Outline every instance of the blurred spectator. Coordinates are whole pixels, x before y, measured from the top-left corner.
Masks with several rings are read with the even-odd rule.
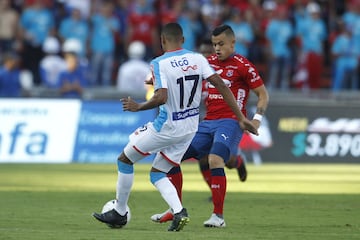
[[[118,20],[119,24],[119,29],[118,34],[115,35],[115,40],[116,44],[115,49],[115,54],[116,58],[114,59],[119,63],[115,65],[119,65],[126,61],[127,55],[125,48],[125,43],[127,28],[127,24],[129,12],[130,4],[128,0],[116,0],[114,12],[115,12],[115,16]]]
[[[355,27],[354,25],[359,17],[360,17],[360,1],[358,0],[348,0],[347,3],[346,12],[343,14],[342,19],[345,25],[348,29],[352,29]]]
[[[45,39],[48,35],[53,35],[55,29],[54,20],[53,16],[49,10],[45,8],[45,5],[43,4],[43,0],[35,0],[33,4],[22,12],[20,22],[21,35],[23,40],[22,59],[23,67],[30,70],[32,72],[34,79],[34,83],[37,85],[41,83],[39,72],[39,63],[43,57],[42,46]]]
[[[60,44],[58,40],[54,37],[48,37],[44,42],[43,46],[43,50],[46,56],[41,60],[40,65],[40,73],[42,85],[51,88],[56,88],[58,85],[57,81],[59,77],[60,72],[64,71],[66,68],[66,64],[63,58],[59,56],[60,48]]]
[[[202,31],[202,27],[201,23],[198,18],[199,14],[197,10],[198,9],[192,9],[187,7],[186,5],[182,13],[179,17],[177,22],[180,24],[183,30],[183,34],[185,39],[185,41],[183,45],[183,48],[193,51],[196,50],[198,38],[199,39],[203,33]]]
[[[304,62],[301,64],[304,66],[303,71],[306,71],[303,88],[317,89],[321,87],[321,81],[323,70],[323,60],[324,48],[323,44],[327,36],[325,24],[321,17],[321,10],[319,5],[314,2],[310,2],[306,7],[306,12],[302,18],[298,18],[296,23],[297,27],[297,34],[300,39],[301,43],[301,54],[303,54],[302,58]]]
[[[334,74],[332,87],[333,91],[338,91],[342,89],[347,89],[358,90],[359,86],[357,71],[360,54],[359,50],[360,46],[356,44],[355,40],[349,27],[351,27],[345,23],[341,21],[340,23],[340,33],[335,39],[331,49],[331,52],[335,61],[334,62]]]
[[[17,29],[19,17],[18,13],[13,9],[11,8],[9,0],[1,0],[0,3],[0,54],[6,52],[14,50],[14,46],[13,46],[16,35],[16,31]]]
[[[127,47],[131,42],[136,41],[140,41],[144,43],[146,48],[145,59],[147,61],[151,60],[155,55],[159,53],[160,49],[159,43],[156,17],[152,6],[147,0],[135,0],[132,8],[129,14],[127,30],[126,37],[126,42],[125,47]]]
[[[266,29],[266,37],[269,43],[270,48],[269,50],[270,54],[269,59],[269,65],[270,67],[268,76],[267,87],[270,91],[275,88],[280,88],[283,90],[287,90],[290,85],[291,57],[291,52],[289,47],[289,43],[292,38],[293,34],[293,29],[291,23],[288,19],[288,10],[283,6],[279,6],[277,9],[273,19],[269,23]]]
[[[154,7],[158,9],[156,10],[160,10],[161,19],[160,17],[161,26],[171,22],[176,22],[181,14],[183,10],[183,8],[186,3],[182,0],[178,0],[176,1],[159,1],[155,3]]]
[[[210,1],[205,1],[205,3],[201,4],[201,19],[204,26],[203,32],[204,34],[203,38],[211,38],[210,34],[213,29],[221,24],[227,15],[229,11],[229,6],[225,4],[223,0],[208,0]]]
[[[86,72],[79,62],[78,55],[73,52],[64,52],[64,58],[66,62],[66,70],[60,73],[58,83],[58,88],[60,93],[62,97],[67,98],[81,98],[83,93],[84,88],[88,87],[88,80],[86,77]]]
[[[91,21],[92,25],[91,48],[91,59],[92,79],[91,81],[93,85],[112,86],[112,75],[114,58],[115,48],[114,34],[119,31],[119,24],[118,19],[113,16],[113,4],[110,2],[104,2],[101,7],[100,12],[92,16]]]
[[[205,57],[206,57],[206,58],[212,54],[216,53],[215,52],[211,39],[208,39],[206,38],[202,40],[199,46],[198,51],[200,53]]]
[[[64,41],[67,39],[75,39],[79,40],[82,46],[82,50],[80,53],[81,56],[85,58],[88,44],[89,29],[88,22],[83,18],[79,9],[75,8],[74,8],[69,11],[71,11],[71,15],[61,21],[59,29],[59,35],[62,39]]]
[[[9,52],[4,54],[3,60],[3,64],[0,68],[0,97],[20,97],[22,88],[20,80],[19,59],[19,58],[15,53]]]
[[[117,89],[120,91],[125,92],[129,94],[129,96],[141,96],[144,100],[146,94],[145,81],[147,76],[150,72],[150,67],[149,63],[143,60],[145,53],[145,47],[143,43],[139,41],[134,41],[129,45],[128,52],[129,60],[125,62],[119,67],[117,79]]]
[[[335,1],[311,0],[197,0],[193,1],[177,0],[61,0],[57,1],[49,0],[22,0],[16,1],[0,0],[0,53],[15,49],[21,56],[21,68],[30,70],[36,85],[42,83],[42,78],[39,73],[40,61],[44,55],[42,48],[45,39],[50,36],[58,36],[61,42],[74,38],[80,40],[82,52],[79,58],[80,63],[86,63],[88,57],[91,62],[92,71],[90,84],[108,86],[114,83],[116,72],[114,66],[118,66],[127,60],[127,46],[134,41],[142,41],[146,47],[145,59],[149,61],[161,52],[159,41],[158,30],[162,24],[172,21],[177,21],[183,28],[185,38],[184,49],[196,50],[202,38],[206,38],[214,27],[224,23],[230,24],[236,33],[247,38],[245,44],[239,46],[240,41],[237,41],[236,51],[252,60],[269,84],[274,77],[265,75],[275,71],[267,68],[275,67],[269,64],[268,52],[270,57],[276,57],[274,44],[267,45],[269,39],[265,38],[266,29],[274,15],[277,6],[288,6],[289,13],[286,20],[292,22],[292,31],[296,33],[295,41],[291,41],[290,49],[292,58],[282,70],[287,71],[287,66],[291,64],[291,71],[280,78],[285,79],[287,74],[296,81],[299,88],[310,88],[314,89],[323,87],[322,76],[328,73],[327,66],[338,66],[339,57],[329,58],[335,39],[339,33],[335,31],[336,19],[341,17],[351,31],[356,46],[360,45],[360,0]],[[248,23],[250,31],[242,29],[236,30],[237,26],[244,22]],[[327,29],[332,38],[326,39]],[[276,29],[281,32],[284,28]],[[104,9],[108,8],[107,14]],[[278,79],[281,83],[285,81]]]
[[[350,30],[355,42],[356,47],[357,46],[360,46],[360,0],[351,0],[349,4],[350,4],[349,11],[350,9],[352,10],[344,14],[343,18],[347,27],[348,30]]]
[[[73,9],[77,9],[80,11],[81,17],[81,18],[86,20],[90,18],[91,8],[91,4],[95,1],[87,0],[61,0],[65,5],[66,8],[70,10]]]
[[[250,44],[254,39],[253,29],[251,27],[249,23],[245,20],[244,16],[244,12],[241,12],[237,10],[233,9],[231,13],[230,18],[229,20],[224,23],[228,25],[234,30],[234,31],[236,39],[235,46],[235,52],[243,56],[248,57],[248,51]]]

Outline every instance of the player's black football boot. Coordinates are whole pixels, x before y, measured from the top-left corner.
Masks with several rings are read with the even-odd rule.
[[[93,215],[98,221],[111,225],[112,227],[116,227],[118,228],[123,226],[126,225],[127,221],[127,213],[123,216],[118,213],[115,209],[113,209],[109,211],[104,213],[98,214],[100,213],[93,213]]]
[[[179,213],[174,214],[174,217],[172,222],[168,229],[168,231],[178,231],[182,230],[185,225],[189,223],[190,219],[188,216],[187,211],[184,207]]]
[[[237,156],[238,164],[237,170],[239,177],[239,178],[241,182],[245,182],[247,178],[247,171],[245,163],[245,156],[243,155],[239,155]]]

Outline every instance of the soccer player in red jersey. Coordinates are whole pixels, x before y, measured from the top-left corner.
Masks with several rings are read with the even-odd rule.
[[[223,211],[227,183],[224,168],[231,155],[236,155],[239,143],[242,136],[243,132],[237,123],[236,117],[232,111],[225,103],[220,93],[211,84],[207,84],[208,94],[206,101],[207,109],[205,118],[200,124],[197,132],[182,160],[191,158],[200,159],[208,155],[208,163],[210,168],[207,179],[211,187],[213,206],[213,210],[210,218],[204,222],[204,227],[225,227]],[[262,118],[268,105],[269,97],[262,79],[255,67],[248,59],[234,52],[235,39],[235,35],[231,27],[227,25],[223,25],[216,28],[212,33],[212,43],[216,53],[211,55],[208,58],[209,63],[222,78],[226,85],[229,87],[236,99],[239,107],[246,117],[246,105],[250,95],[250,91],[254,92],[258,99],[256,106],[257,109],[252,121],[257,128],[260,126]],[[174,167],[167,175],[177,189],[181,199],[182,176],[180,167]],[[161,214],[155,214],[150,218],[156,222],[164,222],[171,219],[171,211],[169,210]]]

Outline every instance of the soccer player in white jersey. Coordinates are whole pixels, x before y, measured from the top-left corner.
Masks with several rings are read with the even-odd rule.
[[[198,130],[183,158],[184,160],[191,158],[199,159],[208,158],[208,165],[206,170],[203,164],[201,168],[203,176],[211,190],[212,194],[213,209],[210,218],[204,222],[204,227],[225,227],[224,213],[224,207],[227,182],[224,166],[229,163],[232,155],[236,156],[238,150],[238,146],[243,133],[242,129],[239,128],[237,118],[232,111],[223,100],[221,94],[214,87],[209,85],[207,89],[208,93],[206,100],[207,108],[204,120],[200,122]],[[227,25],[222,25],[217,27],[213,30],[211,39],[215,52],[207,58],[210,64],[228,85],[233,94],[238,101],[238,106],[246,117],[247,112],[246,107],[251,91],[257,96],[256,112],[252,120],[253,124],[259,128],[268,104],[269,98],[268,93],[261,77],[252,63],[244,57],[234,52],[235,40],[235,34],[231,27]],[[180,167],[175,167],[166,174],[176,188],[181,198],[182,179],[182,175]],[[173,219],[171,209],[163,213],[159,214],[155,214],[150,218],[156,222],[164,222]]]
[[[150,174],[150,179],[174,213],[174,218],[167,231],[180,231],[189,221],[187,211],[182,205],[174,186],[167,177],[166,173],[175,166],[179,166],[182,158],[198,128],[199,116],[199,107],[201,99],[202,79],[207,79],[212,85],[216,87],[239,120],[240,127],[257,135],[256,127],[241,112],[231,91],[209,65],[207,61],[201,54],[182,49],[184,39],[181,26],[176,23],[169,23],[164,26],[161,33],[161,42],[164,54],[151,61],[155,93],[152,98],[145,102],[137,103],[129,97],[122,100],[124,111],[130,111],[134,112],[159,107],[159,113],[155,120],[137,129],[129,136],[130,140],[118,158],[118,177],[116,193],[117,202],[114,209],[101,214],[97,213],[92,214],[96,219],[104,223],[120,227],[127,223],[127,213],[126,208],[134,178],[134,172],[133,165],[147,155],[156,153]]]

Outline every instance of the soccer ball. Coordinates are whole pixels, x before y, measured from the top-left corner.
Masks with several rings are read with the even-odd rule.
[[[109,211],[115,208],[115,205],[117,200],[115,199],[111,200],[110,200],[104,204],[104,205],[101,212],[104,213]],[[129,206],[127,204],[126,208],[127,214],[127,222],[125,226],[129,223],[131,218],[131,214]],[[124,226],[122,226],[114,225],[110,224],[106,224],[111,228],[120,228]]]

